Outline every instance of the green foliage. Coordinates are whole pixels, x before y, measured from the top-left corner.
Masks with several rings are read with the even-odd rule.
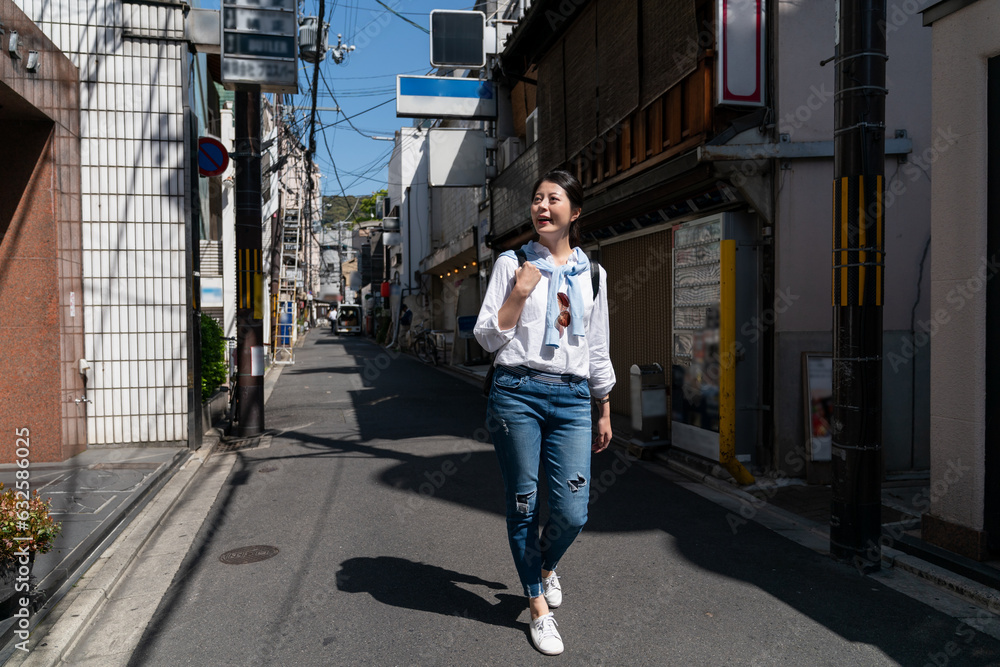
[[[329,226],[341,221],[348,220],[355,220],[359,218],[358,209],[361,207],[358,203],[359,198],[355,196],[349,195],[346,198],[342,196],[323,196],[323,213],[322,222],[324,226]]]
[[[366,220],[375,219],[380,217],[380,212],[376,208],[378,197],[387,197],[387,189],[383,189],[373,193],[371,196],[363,198],[358,207],[360,211],[357,219]]]
[[[202,314],[201,319],[201,381],[202,401],[206,402],[217,387],[227,380],[226,347],[223,330],[216,320],[206,314]]]
[[[13,563],[17,559],[16,552],[26,545],[28,553],[46,553],[51,550],[54,541],[61,531],[61,523],[55,521],[51,515],[51,501],[42,499],[36,489],[26,500],[25,493],[5,488],[0,482],[0,565]],[[14,538],[31,538],[27,541],[19,540]]]

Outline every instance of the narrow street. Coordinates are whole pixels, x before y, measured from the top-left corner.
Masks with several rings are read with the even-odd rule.
[[[270,447],[214,456],[237,456],[234,469],[133,656],[133,665],[357,665],[573,664],[578,665],[984,665],[1000,663],[1000,641],[751,522],[733,529],[723,508],[677,486],[672,473],[610,451],[595,459],[590,523],[560,565],[566,601],[556,614],[567,649],[561,658],[546,658],[532,648],[527,632],[528,614],[506,543],[500,476],[490,444],[481,443],[485,400],[473,385],[408,357],[391,355],[368,341],[312,330],[292,366],[285,367],[267,406],[267,428],[274,432]],[[260,545],[278,547],[276,556],[248,564],[225,564],[218,558],[229,550]],[[84,659],[90,649],[84,639],[68,660]]]

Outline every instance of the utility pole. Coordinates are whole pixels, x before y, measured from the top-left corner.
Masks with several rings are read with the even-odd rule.
[[[836,55],[833,215],[833,343],[832,492],[830,550],[835,557],[853,562],[862,572],[878,571],[881,563],[881,445],[883,304],[884,300],[884,246],[883,201],[885,117],[885,36],[879,25],[885,25],[886,0],[839,0],[838,51]]]
[[[260,147],[261,109],[260,92],[241,89],[235,92],[235,170],[236,174],[235,241],[237,256],[237,366],[238,437],[258,436],[264,429],[264,395],[263,386],[264,364],[263,312],[262,238],[261,165]]]

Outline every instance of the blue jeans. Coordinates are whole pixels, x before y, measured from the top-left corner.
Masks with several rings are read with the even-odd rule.
[[[554,570],[560,559],[582,529],[587,519],[592,438],[589,384],[586,380],[552,383],[510,372],[503,367],[497,367],[488,402],[488,428],[492,435],[504,482],[508,537],[518,574],[527,596],[536,597],[543,593],[541,570]],[[540,537],[539,532],[538,474],[540,461],[544,468],[548,485],[549,519]]]

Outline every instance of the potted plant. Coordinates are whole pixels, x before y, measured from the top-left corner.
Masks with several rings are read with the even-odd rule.
[[[36,553],[46,553],[52,549],[55,540],[61,532],[61,523],[55,521],[51,514],[51,501],[41,497],[37,491],[30,494],[6,487],[0,482],[0,603],[6,612],[10,599],[19,599],[15,592],[27,592],[31,589],[22,585],[27,581],[30,585],[30,574]]]

